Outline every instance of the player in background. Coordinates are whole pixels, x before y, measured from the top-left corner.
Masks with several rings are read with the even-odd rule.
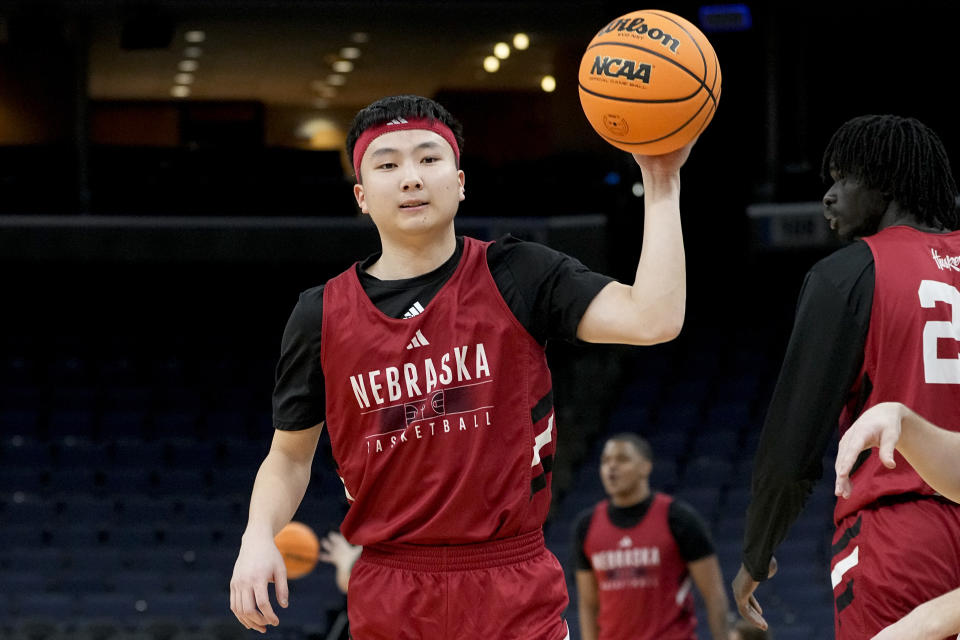
[[[887,469],[896,469],[895,449],[935,491],[955,502],[960,502],[960,467],[956,464],[960,456],[960,433],[939,428],[900,403],[881,403],[865,411],[840,439],[835,467],[837,477],[835,494],[847,500],[855,489],[850,478],[850,474],[861,452],[876,446],[880,460]],[[915,607],[910,613],[875,636],[873,640],[937,640],[960,633],[960,588]]]
[[[581,640],[697,640],[697,623],[691,586],[695,586],[702,596],[707,612],[707,623],[713,640],[728,640],[729,603],[720,567],[706,524],[690,505],[665,494],[651,491],[649,479],[654,463],[652,449],[647,441],[633,433],[622,433],[609,437],[601,454],[600,476],[608,498],[582,514],[576,523],[573,543]]]
[[[652,344],[674,339],[682,326],[686,297],[685,264],[680,218],[680,171],[693,143],[674,153],[653,157],[635,156],[645,185],[643,238],[635,281],[629,286],[590,271],[575,259],[538,244],[507,238],[488,243],[455,234],[454,218],[465,193],[460,125],[441,105],[419,96],[392,96],[359,111],[346,141],[356,171],[355,201],[376,226],[383,249],[321,286],[302,293],[284,332],[274,394],[274,441],[254,483],[248,521],[231,582],[231,609],[244,626],[261,631],[280,622],[269,600],[268,583],[273,581],[280,606],[287,606],[288,582],[272,537],[294,514],[306,490],[316,446],[325,425],[350,508],[340,528],[347,541],[364,548],[350,575],[348,601],[350,632],[356,640],[422,638],[560,640],[569,636],[563,616],[568,600],[561,565],[543,544],[542,526],[549,509],[556,431],[551,382],[543,348],[549,339],[601,343]]]
[[[944,147],[934,132],[915,119],[886,115],[859,117],[844,123],[833,135],[824,153],[822,175],[833,183],[823,197],[824,215],[841,238],[855,241],[815,264],[805,278],[788,347],[767,415],[754,463],[751,502],[747,511],[742,565],[732,585],[740,614],[760,627],[767,626],[753,590],[775,572],[774,549],[783,541],[822,472],[822,458],[839,424],[841,433],[867,408],[886,401],[901,401],[949,430],[960,430],[960,244],[956,186]],[[867,454],[853,470],[858,493],[836,503],[831,573],[835,602],[835,635],[840,640],[869,638],[924,601],[960,586],[960,552],[955,539],[960,526],[960,507],[939,497],[908,463],[899,461],[894,471],[885,470],[878,456]]]

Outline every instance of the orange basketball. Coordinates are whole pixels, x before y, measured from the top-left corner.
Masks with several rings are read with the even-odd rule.
[[[599,135],[615,146],[626,151],[648,155],[661,155],[682,147],[700,134],[712,120],[720,97],[721,81],[720,66],[712,45],[698,28],[680,16],[661,10],[640,10],[618,17],[600,30],[587,47],[579,68],[579,91],[582,108],[589,122]]]
[[[275,543],[283,558],[289,579],[294,579],[302,577],[310,573],[316,565],[319,558],[320,542],[313,530],[308,526],[300,522],[290,521],[275,537]]]

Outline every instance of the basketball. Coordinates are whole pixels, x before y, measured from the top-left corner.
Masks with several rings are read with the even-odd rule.
[[[295,521],[290,521],[275,537],[275,543],[283,558],[286,567],[288,579],[297,579],[310,573],[317,564],[319,557],[320,543],[316,534],[308,525]]]
[[[712,45],[698,28],[684,18],[662,10],[640,10],[623,15],[602,28],[588,45],[579,66],[579,95],[584,114],[596,132],[615,147],[633,153],[660,155],[680,148],[698,136],[712,120],[720,98],[721,80],[720,66]]]

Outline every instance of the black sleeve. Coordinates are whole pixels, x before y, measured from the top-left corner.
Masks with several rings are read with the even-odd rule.
[[[838,425],[838,421],[849,391],[861,369],[873,295],[874,271],[872,255],[866,243],[858,242],[833,254],[813,267],[806,277],[801,292],[792,333],[764,424],[754,461],[751,501],[747,511],[742,564],[755,580],[764,579],[774,550],[784,539],[822,474],[822,458]]]
[[[288,320],[281,343],[281,352],[276,371],[276,379],[273,397],[273,421],[275,428],[283,430],[298,430],[312,427],[325,420],[325,386],[320,357],[323,291],[322,286],[302,293]]]
[[[592,565],[584,550],[584,546],[586,537],[593,514],[593,507],[580,513],[575,520],[572,537],[571,553],[573,557],[572,560],[575,570],[592,571]]]
[[[681,500],[674,499],[670,505],[668,513],[668,525],[677,544],[680,555],[687,564],[714,554],[715,550],[707,525],[700,515],[689,505]]]
[[[491,271],[500,293],[515,316],[541,345],[553,338],[577,343],[576,333],[581,319],[592,299],[614,279],[590,270],[575,258],[537,243],[523,241],[509,235],[489,245],[487,256]]]

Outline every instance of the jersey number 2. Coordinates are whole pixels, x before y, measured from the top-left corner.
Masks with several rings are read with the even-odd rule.
[[[938,358],[938,339],[953,339],[960,342],[960,291],[955,287],[942,282],[931,280],[923,280],[918,290],[921,306],[925,308],[933,308],[937,302],[943,302],[952,308],[951,321],[927,321],[923,333],[923,350],[925,381],[929,383],[950,384],[960,384],[960,358]]]

